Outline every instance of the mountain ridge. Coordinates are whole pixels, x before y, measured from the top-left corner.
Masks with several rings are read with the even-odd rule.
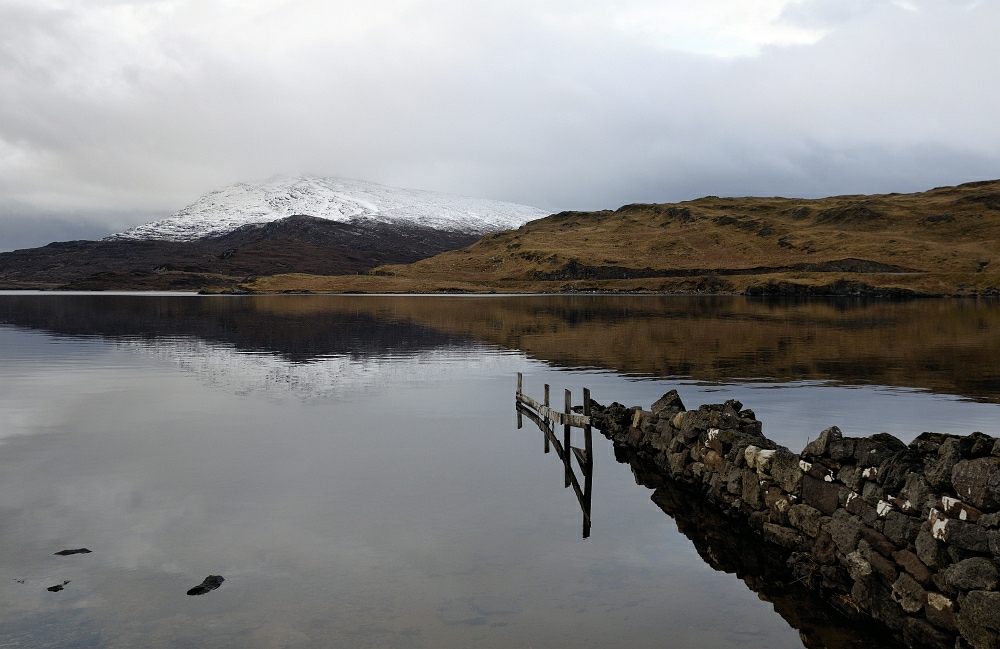
[[[307,215],[336,222],[380,222],[480,235],[492,231],[515,228],[532,219],[547,215],[545,211],[525,205],[428,191],[396,188],[364,181],[306,176],[302,177],[280,177],[259,183],[238,183],[209,192],[169,217],[137,226],[103,238],[108,241],[138,240],[189,241],[224,235],[243,226],[271,222],[296,215]]]

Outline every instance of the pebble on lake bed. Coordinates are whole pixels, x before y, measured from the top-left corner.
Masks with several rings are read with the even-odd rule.
[[[218,588],[224,581],[224,577],[217,575],[210,575],[199,585],[187,591],[187,595],[192,596],[205,594]]]

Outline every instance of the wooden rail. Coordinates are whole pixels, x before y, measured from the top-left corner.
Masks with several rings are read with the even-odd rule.
[[[583,538],[589,538],[591,526],[591,511],[594,467],[590,407],[590,390],[585,388],[583,392],[583,416],[572,412],[571,394],[569,390],[565,391],[564,412],[557,412],[549,406],[550,386],[545,383],[543,404],[522,393],[522,374],[518,372],[515,404],[518,430],[522,428],[522,416],[526,416],[542,430],[544,439],[544,452],[549,453],[551,448],[555,449],[557,455],[564,465],[564,488],[572,487],[583,513]],[[572,427],[583,428],[584,448],[572,446]],[[574,469],[572,461],[574,456],[583,475],[584,483],[582,487]],[[563,424],[563,438],[562,442],[556,437],[553,424]]]

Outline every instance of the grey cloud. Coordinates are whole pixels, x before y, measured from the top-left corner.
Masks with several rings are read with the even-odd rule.
[[[759,55],[729,58],[694,54],[648,44],[624,32],[544,19],[527,4],[394,3],[386,0],[366,14],[359,8],[345,18],[347,27],[317,37],[307,17],[321,6],[303,2],[286,5],[267,19],[217,11],[211,24],[199,31],[187,2],[145,3],[138,9],[161,8],[170,15],[135,37],[108,41],[100,27],[86,21],[98,4],[73,6],[58,13],[0,1],[0,92],[8,100],[0,104],[0,205],[13,201],[94,229],[100,214],[170,213],[223,184],[289,172],[339,176],[529,203],[549,210],[614,207],[627,202],[681,200],[708,194],[801,195],[915,190],[1000,175],[1000,90],[993,81],[1000,48],[993,31],[1000,22],[999,4],[920,0],[909,11],[889,2],[815,0],[786,6],[781,21],[825,31],[814,45],[763,45]],[[565,4],[541,3],[558,18]],[[12,218],[0,208],[0,222]]]

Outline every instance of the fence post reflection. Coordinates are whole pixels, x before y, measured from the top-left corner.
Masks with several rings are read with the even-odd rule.
[[[564,466],[564,484],[566,488],[572,487],[583,513],[583,538],[589,538],[591,527],[591,510],[594,466],[592,432],[590,413],[590,389],[584,389],[583,398],[582,415],[573,414],[571,391],[565,390],[564,413],[556,412],[551,408],[549,398],[549,385],[545,385],[544,402],[540,403],[524,394],[521,374],[518,373],[518,387],[515,400],[520,429],[521,416],[526,416],[534,422],[543,433],[546,454],[553,448]],[[572,446],[572,430],[575,427],[584,429],[584,449]],[[562,442],[556,438],[554,424],[563,423],[564,431]],[[583,476],[583,484],[582,488],[573,466],[574,455]]]

